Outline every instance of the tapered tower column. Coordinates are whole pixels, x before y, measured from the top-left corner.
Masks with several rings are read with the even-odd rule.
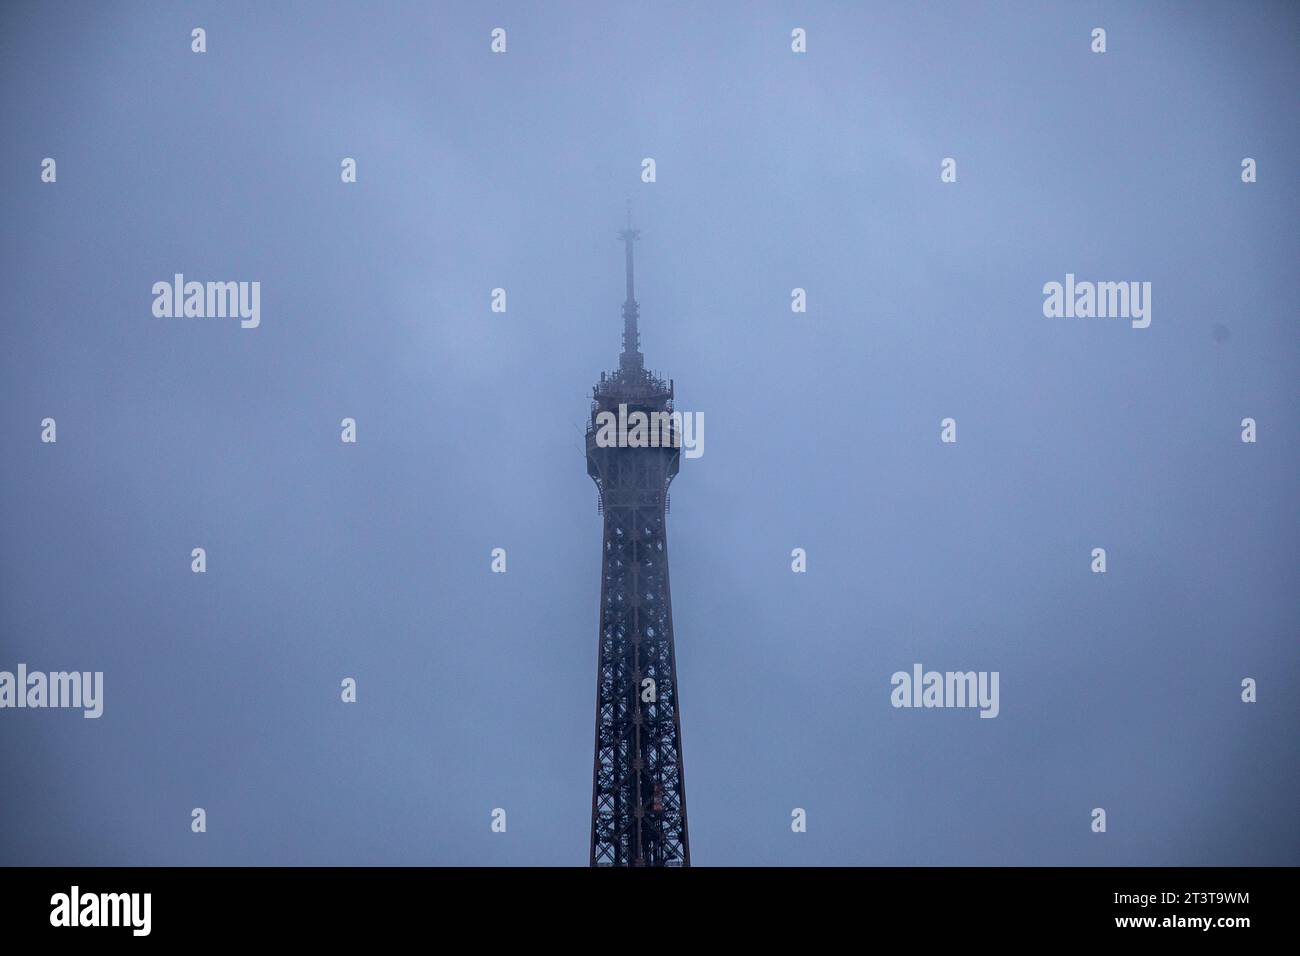
[[[588,472],[596,484],[604,523],[602,543],[590,864],[594,866],[684,866],[690,863],[669,576],[666,519],[669,486],[680,465],[680,438],[659,447],[627,447],[627,443],[608,444],[608,429],[600,429],[603,412],[623,421],[636,410],[648,414],[673,412],[673,385],[646,371],[640,348],[633,273],[633,243],[640,234],[630,226],[619,234],[625,244],[627,298],[623,307],[623,348],[618,369],[595,385],[586,442]]]

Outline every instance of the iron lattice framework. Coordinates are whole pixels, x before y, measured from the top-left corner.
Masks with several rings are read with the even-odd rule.
[[[595,866],[686,866],[690,863],[669,578],[666,521],[669,484],[678,471],[680,451],[675,424],[672,441],[653,447],[603,447],[597,440],[599,414],[672,413],[673,386],[644,368],[637,327],[638,307],[634,297],[632,243],[640,235],[630,227],[619,234],[625,243],[627,295],[623,308],[624,329],[619,368],[595,385],[586,440],[587,470],[597,486],[604,522],[599,627],[590,865]]]

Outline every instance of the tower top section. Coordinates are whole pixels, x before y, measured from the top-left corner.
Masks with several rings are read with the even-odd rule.
[[[602,372],[600,379],[593,391],[595,400],[608,404],[623,402],[645,405],[649,407],[670,409],[673,390],[671,381],[662,380],[658,374],[646,369],[639,339],[639,307],[635,296],[633,243],[640,238],[640,231],[632,226],[629,202],[626,227],[617,233],[625,248],[626,297],[622,308],[623,322],[623,346],[617,369],[611,373]]]
[[[623,336],[623,347],[619,363],[620,371],[626,377],[639,377],[644,368],[644,357],[639,348],[639,331],[638,327],[639,307],[635,297],[634,282],[634,263],[633,244],[640,236],[640,232],[632,227],[629,208],[627,227],[618,233],[625,246],[626,296],[622,309],[624,327]]]

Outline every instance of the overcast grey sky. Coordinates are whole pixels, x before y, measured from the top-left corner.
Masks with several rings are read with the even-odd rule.
[[[1282,3],[5,4],[0,13],[0,268],[6,309],[0,333],[0,669],[104,671],[105,713],[0,710],[0,864],[585,864],[587,860],[601,524],[580,438],[593,382],[618,359],[623,278],[617,231],[629,196],[641,230],[636,276],[647,365],[676,380],[678,408],[705,414],[706,448],[674,481],[669,529],[692,862],[704,864],[1298,864],[1298,466],[1296,6]],[[913,665],[1000,672],[1000,714],[891,708],[889,677]],[[153,282],[186,278],[261,282],[261,326],[151,315]],[[1065,278],[1152,282],[1152,323],[1043,317],[1043,284]],[[508,574],[489,573],[491,548],[508,549]],[[190,833],[190,808],[207,809],[208,833]],[[489,832],[491,808],[508,810],[507,834]],[[339,442],[341,418],[357,419],[358,443]],[[341,158],[357,159],[358,183],[340,183]],[[207,548],[208,572],[190,573],[191,548]],[[1259,442],[1240,442],[1241,418],[1257,419]],[[344,676],[358,679],[358,703],[339,701]],[[791,548],[808,550],[807,574],[790,572]],[[1108,572],[1089,572],[1092,548],[1107,548]],[[1107,809],[1108,833],[1090,832],[1091,808]],[[508,312],[488,310],[493,287],[508,289]],[[57,444],[39,442],[42,418],[57,419]],[[41,158],[56,158],[58,183],[40,182]],[[1241,183],[1241,158],[1257,159],[1258,183]],[[939,420],[952,416],[959,442],[939,442]],[[807,288],[808,313],[790,312],[793,287]],[[1242,678],[1258,680],[1258,703],[1240,702]],[[939,182],[942,158],[957,159],[958,182]],[[489,52],[495,26],[508,30],[508,53]],[[808,53],[790,52],[792,28],[807,29]],[[807,809],[808,833],[790,832],[793,807]],[[1107,29],[1107,53],[1089,52],[1094,26]],[[207,29],[207,53],[190,52],[193,27]],[[657,182],[640,182],[642,158],[657,160]]]

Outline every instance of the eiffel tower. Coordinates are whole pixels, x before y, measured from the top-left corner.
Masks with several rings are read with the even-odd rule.
[[[623,348],[616,371],[602,376],[594,387],[586,443],[588,473],[596,484],[603,529],[590,862],[591,866],[687,866],[690,862],[665,521],[669,486],[680,464],[680,422],[672,422],[673,440],[654,447],[627,447],[624,421],[638,410],[656,422],[655,414],[673,412],[673,384],[646,370],[639,347],[638,308],[634,293],[633,246],[640,233],[631,227],[630,214],[627,228],[618,234],[625,244],[626,300],[623,305]],[[610,412],[620,422],[617,445],[599,439],[598,415]]]

